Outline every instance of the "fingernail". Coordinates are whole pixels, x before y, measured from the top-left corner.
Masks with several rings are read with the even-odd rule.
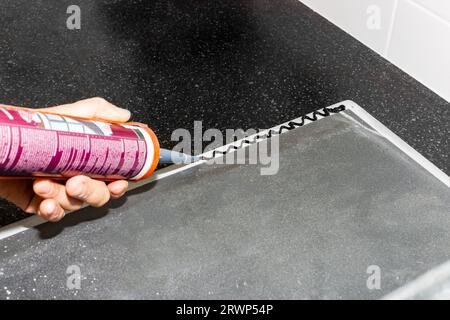
[[[119,195],[123,193],[124,192],[124,188],[120,186],[113,186],[112,190],[111,190],[114,195]]]
[[[39,193],[46,195],[44,194],[49,194],[51,191],[51,184],[47,181],[44,181],[37,183],[36,187],[38,192]]]
[[[130,118],[131,116],[131,112],[129,110],[120,108],[120,109],[122,113],[124,118],[127,117],[125,118]]]
[[[41,214],[46,218],[50,218],[54,215],[58,213],[58,209],[54,202],[48,202],[44,204],[43,213],[41,210]]]

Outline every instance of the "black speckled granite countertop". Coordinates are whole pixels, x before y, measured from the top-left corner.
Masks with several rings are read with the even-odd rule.
[[[102,96],[118,105],[133,110],[133,120],[148,123],[158,135],[163,146],[172,147],[170,137],[175,128],[192,129],[194,120],[203,120],[203,128],[267,128],[328,105],[347,99],[354,100],[444,171],[450,174],[450,105],[445,101],[372,51],[297,1],[169,1],[121,0],[77,1],[82,13],[81,31],[66,29],[67,9],[71,1],[52,1],[3,0],[0,6],[0,103],[41,108],[94,96]],[[16,219],[22,215],[10,205],[2,205],[0,212],[0,225]]]

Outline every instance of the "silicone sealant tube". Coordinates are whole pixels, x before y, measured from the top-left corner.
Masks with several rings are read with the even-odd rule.
[[[109,123],[92,119],[73,117],[26,109],[0,105],[0,176],[5,178],[22,177],[26,178],[37,177],[66,178],[80,174],[103,180],[111,180],[124,179],[136,181],[147,178],[157,167],[160,155],[159,143],[153,131],[145,125],[137,123]]]

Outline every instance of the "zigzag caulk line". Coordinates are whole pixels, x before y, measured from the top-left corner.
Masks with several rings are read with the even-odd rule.
[[[211,157],[202,156],[200,160],[205,160],[207,161],[213,159],[218,155],[225,155],[235,150],[241,149],[245,144],[250,145],[272,137],[272,136],[279,135],[286,131],[290,131],[296,128],[304,126],[307,119],[312,122],[318,120],[340,112],[346,109],[344,105],[341,105],[336,107],[332,108],[327,107],[302,116],[299,121],[289,121],[287,124],[283,125],[276,129],[271,129],[266,133],[264,135],[256,134],[252,140],[246,139],[241,140],[240,145],[231,145],[227,147],[224,151],[218,150],[213,150]]]

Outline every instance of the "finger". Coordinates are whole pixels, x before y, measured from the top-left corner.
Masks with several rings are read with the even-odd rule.
[[[32,200],[34,195],[32,187],[32,180],[11,180],[7,179],[9,180],[4,180],[0,181],[0,198],[8,199],[9,202],[13,203],[21,209],[26,210],[30,204]]]
[[[28,205],[24,208],[22,209],[27,213],[31,214],[35,214],[38,212],[40,204],[41,203],[43,199],[39,196],[38,195],[34,195]]]
[[[110,193],[108,188],[104,182],[92,179],[86,176],[76,176],[69,179],[66,183],[66,191],[69,196],[80,200],[85,202],[91,206],[98,207],[102,206],[109,201],[110,197]]]
[[[124,195],[128,188],[128,182],[124,180],[119,180],[109,183],[107,186],[109,190],[111,197],[112,198],[116,199],[119,198]]]
[[[54,181],[47,179],[36,179],[33,185],[33,189],[35,193],[39,196],[44,199],[54,199],[61,207],[67,211],[72,211],[80,209],[84,203],[81,200],[71,197],[67,194],[65,186]]]
[[[112,121],[125,122],[129,120],[131,116],[130,111],[118,107],[110,103],[102,98],[97,97],[83,100],[70,104],[67,104],[54,107],[46,108],[40,110],[71,116],[76,116],[86,118],[100,119],[108,121]]]
[[[37,213],[39,216],[45,219],[53,222],[58,221],[63,218],[65,214],[64,210],[58,203],[55,199],[44,199],[40,204]]]

